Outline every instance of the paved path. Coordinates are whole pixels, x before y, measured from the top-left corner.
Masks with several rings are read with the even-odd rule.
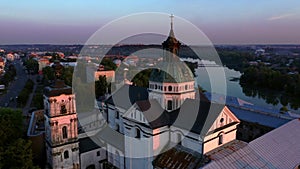
[[[23,114],[24,116],[28,116],[28,112],[30,109],[30,108],[32,101],[34,95],[37,87],[36,77],[38,76],[34,75],[30,78],[34,83],[34,85],[32,93],[29,95],[27,102],[23,109]]]
[[[18,96],[20,92],[24,87],[26,82],[28,79],[26,72],[24,70],[20,60],[17,60],[13,62],[14,66],[15,66],[17,75],[16,76],[16,80],[12,81],[10,85],[7,88],[7,93],[0,96],[0,107],[5,107],[7,104],[7,107],[15,108],[17,107],[16,96]]]

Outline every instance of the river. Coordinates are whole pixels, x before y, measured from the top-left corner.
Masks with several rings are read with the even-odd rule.
[[[224,83],[226,87],[226,95],[229,96],[237,97],[241,99],[251,103],[255,105],[269,109],[275,109],[279,110],[282,106],[279,101],[279,103],[275,105],[269,103],[264,99],[258,96],[258,95],[254,97],[246,96],[244,92],[243,93],[243,89],[239,83],[239,79],[241,75],[241,73],[232,69],[226,68],[228,67],[213,66],[211,66],[215,64],[215,62],[207,61],[202,61],[203,65],[204,66],[200,66],[195,70],[196,78],[196,85],[200,85],[203,89],[209,92],[212,92],[222,90],[220,89],[224,87]],[[211,86],[212,86],[207,72],[210,72],[210,77],[213,78],[222,79],[221,75],[222,76],[225,74],[225,78],[226,82],[220,83],[214,85],[214,89],[213,91],[211,90]],[[184,60],[192,62],[198,62],[199,64],[199,60],[191,59],[182,59]],[[293,112],[300,113],[300,109],[296,109],[298,110],[292,110]],[[223,69],[224,70],[224,74],[220,74],[220,73]],[[205,65],[209,65],[210,66],[205,66]]]

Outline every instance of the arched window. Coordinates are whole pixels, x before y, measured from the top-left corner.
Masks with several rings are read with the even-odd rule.
[[[172,86],[168,86],[168,91],[172,91]]]
[[[181,134],[179,133],[177,133],[177,142],[180,146],[182,143],[181,144],[182,139]]]
[[[65,105],[61,105],[61,110],[60,108],[61,114],[63,114],[67,113],[67,110]]]
[[[220,126],[221,128],[224,124],[224,120],[223,116],[220,120]]]
[[[67,127],[65,125],[62,129],[63,139],[66,139],[68,136],[67,131]]]
[[[141,137],[141,133],[139,129],[137,128],[135,128],[135,138],[136,138],[140,139]]]
[[[218,145],[219,143],[219,145],[223,144],[223,133],[220,133],[218,137],[219,137]]]
[[[119,119],[119,111],[117,109],[115,112],[115,118],[118,119]]]
[[[172,102],[173,101],[169,100],[167,102],[167,110],[172,110]]]
[[[185,90],[188,90],[188,85],[185,85]]]
[[[65,152],[64,150],[64,159],[68,159],[69,157],[69,153],[67,149]]]
[[[120,132],[119,124],[116,124],[116,131],[119,132]]]

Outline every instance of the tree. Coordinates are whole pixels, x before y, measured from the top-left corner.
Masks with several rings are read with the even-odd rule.
[[[146,89],[149,85],[149,80],[151,73],[153,69],[146,69],[142,71],[137,74],[133,77],[132,81],[134,85],[142,87],[146,87]]]
[[[11,145],[7,147],[3,154],[5,158],[5,159],[2,164],[3,166],[3,168],[18,168],[22,169],[35,168],[39,168],[35,166],[34,166],[32,161],[33,159],[33,157],[31,147],[31,141],[28,141],[21,138],[18,138],[18,139],[12,142]]]
[[[59,55],[60,54],[53,52],[55,53],[50,53],[50,57],[51,55],[52,57],[50,60],[50,62],[54,62],[56,60],[60,60],[61,59]]]
[[[24,105],[26,104],[29,96],[32,91],[34,86],[34,82],[32,80],[28,79],[24,87],[21,92],[20,92],[18,96],[18,100],[17,100],[19,104]]]
[[[43,97],[42,93],[36,93],[34,96],[32,101],[35,108],[36,107],[38,109],[43,109],[44,106]]]
[[[39,69],[39,65],[37,61],[36,60],[31,58],[31,59],[28,60],[24,63],[28,71],[32,74],[37,74]]]
[[[46,79],[51,81],[54,80],[55,76],[53,68],[49,67],[51,66],[47,66],[42,69],[43,77]]]
[[[16,75],[16,69],[13,65],[9,65],[8,68],[8,69],[1,79],[0,80],[0,84],[8,85],[10,81],[12,81]]]
[[[101,60],[101,65],[103,65],[105,70],[116,70],[117,68],[116,64],[114,64],[112,60],[108,58],[103,58],[102,62]]]
[[[95,97],[95,91],[92,89],[95,89],[95,83],[83,83],[80,78],[81,77],[78,77],[74,79],[74,84],[76,85],[73,85],[75,92],[76,90],[75,96],[76,94],[76,103],[77,111],[78,113],[91,111],[94,109]]]
[[[97,98],[101,97],[99,96],[104,96],[106,92],[108,87],[109,87],[109,84],[107,82],[106,76],[99,76],[99,81],[98,79],[95,83],[95,93]]]
[[[87,74],[86,70],[87,66],[86,62],[83,60],[78,60],[77,63],[77,67],[76,65],[74,72],[75,70],[76,76],[77,77],[78,77],[82,83],[86,83],[87,81]]]
[[[72,81],[74,68],[72,67],[65,67],[63,71],[62,77],[65,82],[65,84],[70,85],[68,86],[72,86]]]
[[[31,142],[22,138],[23,134],[23,123],[22,112],[19,110],[15,110],[3,108],[0,108],[0,129],[1,127],[0,134],[0,168],[19,168],[23,169],[32,168],[38,168],[33,165],[32,158]]]
[[[55,74],[53,68],[49,66],[45,67],[44,67],[42,71],[43,71],[43,80],[45,85],[49,85],[49,81],[53,81],[55,78]],[[62,78],[65,82],[67,85],[72,86],[72,80],[74,68],[72,67],[65,67],[63,70],[62,74]]]

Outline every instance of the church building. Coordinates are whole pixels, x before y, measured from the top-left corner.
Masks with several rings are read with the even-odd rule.
[[[50,168],[81,168],[85,169],[102,168],[118,168],[122,169],[129,168],[169,168],[172,160],[174,161],[173,168],[191,168],[200,167],[196,160],[202,158],[204,154],[236,139],[236,132],[239,121],[231,111],[224,105],[212,102],[202,98],[196,99],[195,83],[193,74],[185,63],[179,60],[180,42],[176,39],[173,28],[172,16],[170,34],[162,44],[164,50],[162,62],[157,65],[160,69],[154,69],[151,74],[148,88],[129,85],[125,85],[113,93],[105,102],[104,110],[99,114],[91,112],[86,118],[93,120],[88,124],[80,124],[78,118],[81,114],[76,111],[76,99],[70,87],[65,85],[61,79],[62,67],[58,62],[54,66],[56,77],[55,84],[45,88],[44,97],[45,138],[47,161]],[[186,158],[177,158],[176,151],[187,155]],[[164,161],[166,155],[169,161]],[[106,125],[102,125],[104,120]]]
[[[162,44],[164,51],[163,56],[163,61],[158,64],[159,69],[154,69],[150,76],[148,89],[136,86],[126,85],[122,87],[106,100],[106,106],[105,117],[107,117],[109,126],[124,136],[124,145],[119,148],[110,145],[109,152],[113,152],[111,156],[108,160],[111,164],[119,168],[156,168],[160,166],[153,166],[163,152],[175,146],[183,148],[188,152],[194,152],[197,154],[202,155],[224,144],[236,139],[236,132],[239,121],[231,111],[224,105],[213,103],[205,99],[196,99],[195,83],[193,74],[184,62],[180,61],[178,54],[181,44],[175,37],[173,29],[173,23],[171,20],[171,29],[168,38]],[[124,97],[129,94],[128,98]],[[161,168],[168,168],[164,166]]]

